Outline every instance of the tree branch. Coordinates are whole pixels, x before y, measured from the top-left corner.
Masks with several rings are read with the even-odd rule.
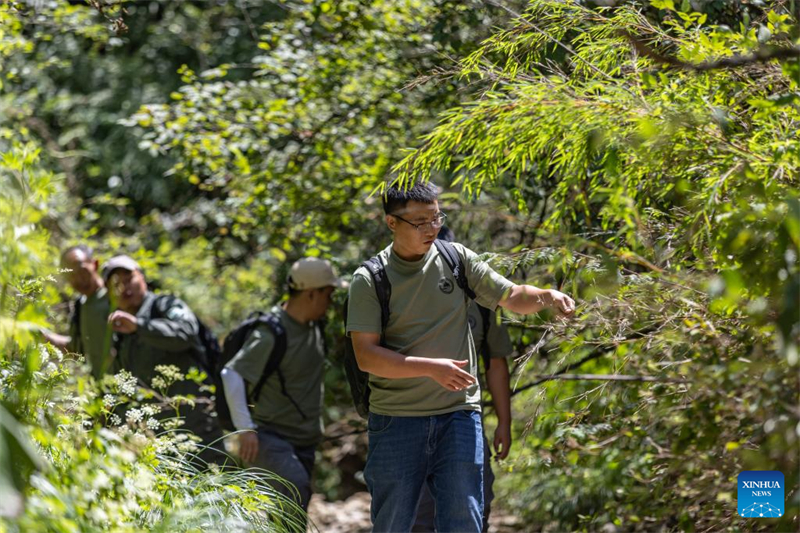
[[[538,379],[512,391],[511,395],[512,397],[524,391],[534,387],[546,381],[559,378],[554,378],[551,376],[557,376],[564,375],[568,372],[577,368],[590,361],[605,355],[612,349],[616,349],[617,344],[641,338],[657,330],[657,327],[652,326],[635,332],[629,337],[612,346],[603,346],[591,352],[579,360],[566,365],[551,375],[537,375]]]
[[[603,374],[561,374],[557,375],[538,375],[540,383],[545,381],[556,380],[575,380],[604,381],[648,382],[671,383],[690,383],[689,380],[674,378],[663,378],[651,376],[635,375]]]
[[[776,59],[783,59],[800,58],[800,46],[794,46],[783,48],[764,46],[749,54],[726,57],[711,61],[706,61],[699,63],[690,63],[679,60],[675,57],[663,55],[631,33],[620,30],[619,34],[630,42],[635,50],[642,55],[660,63],[686,70],[702,72],[720,69],[730,69],[758,63],[764,63]]]

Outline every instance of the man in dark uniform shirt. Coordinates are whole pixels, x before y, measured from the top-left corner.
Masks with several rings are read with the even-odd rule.
[[[185,303],[172,295],[149,292],[144,274],[138,264],[128,256],[121,255],[111,258],[104,267],[103,273],[116,308],[107,319],[115,333],[114,348],[114,371],[126,370],[139,380],[139,385],[159,391],[169,396],[190,395],[196,398],[196,406],[180,405],[179,414],[184,423],[180,430],[189,430],[202,439],[200,456],[201,461],[223,464],[226,458],[222,452],[222,432],[212,411],[209,394],[192,380],[179,380],[164,387],[163,378],[156,368],[160,365],[173,365],[185,376],[192,367],[200,369],[204,349],[199,337],[200,325],[195,315]],[[168,408],[161,413],[164,418],[175,418],[176,412]]]

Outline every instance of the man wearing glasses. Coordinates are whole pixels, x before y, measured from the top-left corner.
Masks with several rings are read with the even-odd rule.
[[[389,187],[383,200],[387,226],[393,234],[393,243],[378,254],[391,286],[388,323],[382,332],[381,310],[371,274],[363,267],[356,271],[350,290],[347,327],[360,369],[370,374],[369,454],[364,474],[372,497],[372,518],[375,531],[409,531],[413,524],[423,484],[427,484],[436,503],[436,531],[482,531],[484,453],[480,412],[480,392],[477,380],[477,355],[468,324],[468,297],[458,286],[455,276],[433,244],[445,218],[438,205],[437,194],[432,185],[419,183],[410,188]],[[558,291],[514,284],[495,272],[472,251],[454,242],[477,302],[493,311],[499,306],[524,315],[550,308],[567,317],[575,311],[572,299]]]

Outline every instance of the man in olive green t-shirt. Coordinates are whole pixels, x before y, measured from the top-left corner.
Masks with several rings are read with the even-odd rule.
[[[97,380],[110,370],[110,348],[112,332],[106,321],[110,311],[110,304],[104,281],[99,272],[97,259],[94,258],[92,249],[85,245],[78,245],[67,248],[61,255],[61,267],[70,270],[64,274],[69,284],[80,296],[75,299],[69,320],[69,335],[62,335],[43,330],[43,335],[54,346],[70,352],[83,354],[90,367],[92,374]]]
[[[363,267],[355,272],[350,292],[347,327],[360,369],[370,374],[369,454],[364,474],[372,497],[372,516],[374,531],[410,531],[423,484],[427,484],[435,500],[437,531],[481,531],[482,521],[483,448],[479,388],[477,382],[477,355],[468,324],[466,295],[433,244],[446,216],[440,211],[435,189],[431,185],[419,183],[407,189],[389,186],[384,197],[385,220],[394,237],[393,243],[378,254],[391,286],[388,324],[382,332],[381,309],[370,273]],[[494,311],[498,306],[525,315],[549,308],[567,317],[574,312],[574,302],[565,294],[528,285],[516,285],[496,273],[472,251],[453,242],[465,270],[466,277],[478,303]]]
[[[275,334],[268,324],[258,324],[248,336],[244,345],[226,366],[221,375],[233,423],[237,430],[251,430],[238,433],[239,455],[245,464],[273,472],[296,487],[300,497],[298,504],[306,511],[311,495],[311,478],[316,447],[322,439],[322,422],[321,418],[323,369],[325,354],[324,332],[318,327],[328,308],[334,288],[346,288],[348,284],[337,277],[328,261],[315,258],[308,258],[295,262],[291,267],[288,281],[289,297],[285,305],[273,307],[271,311],[285,331],[286,350],[278,368],[264,383],[251,410],[247,407],[250,395],[263,374],[276,344]],[[275,488],[289,497],[294,497],[293,489],[279,483],[272,483]]]
[[[511,434],[510,377],[507,359],[513,355],[514,349],[506,326],[497,322],[497,313],[470,301],[468,308],[468,321],[474,344],[481,359],[487,364],[484,368],[484,379],[481,383],[481,387],[487,387],[495,409],[497,424],[492,441],[495,459],[502,460],[508,456],[512,441]],[[484,451],[483,532],[488,531],[491,506],[494,498],[493,485],[495,478],[491,465],[492,449],[484,433],[483,438]],[[429,490],[424,486],[412,532],[435,532],[435,504]],[[455,239],[453,233],[448,227],[442,227],[438,235],[439,239],[451,242]]]

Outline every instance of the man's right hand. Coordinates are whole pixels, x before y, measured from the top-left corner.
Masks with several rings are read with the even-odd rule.
[[[254,463],[258,455],[258,437],[256,431],[246,431],[238,434],[239,448],[239,457],[246,463]]]
[[[429,376],[446,389],[450,391],[458,391],[471,386],[476,382],[475,377],[461,369],[469,364],[468,359],[463,361],[448,359],[431,359]]]

